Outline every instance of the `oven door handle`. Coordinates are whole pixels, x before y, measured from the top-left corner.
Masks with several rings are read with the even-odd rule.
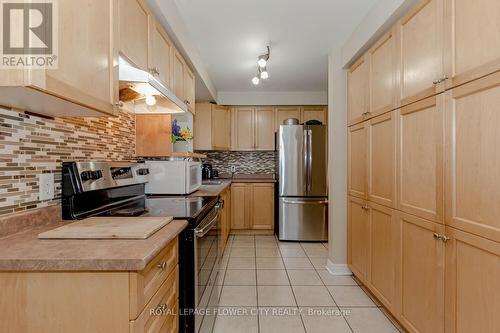
[[[219,212],[220,204],[218,203],[215,207],[214,209],[216,210],[216,214],[214,218],[208,222],[204,223],[194,230],[196,237],[200,238],[204,236],[216,224],[219,218]]]

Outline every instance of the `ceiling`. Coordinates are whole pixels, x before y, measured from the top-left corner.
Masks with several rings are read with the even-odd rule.
[[[341,46],[377,0],[266,0],[174,0],[190,36],[218,92],[310,92],[327,90],[327,55],[334,46]],[[251,84],[251,78],[257,74],[257,56],[265,52],[268,42],[271,47],[271,55],[268,67],[270,78],[257,86]]]

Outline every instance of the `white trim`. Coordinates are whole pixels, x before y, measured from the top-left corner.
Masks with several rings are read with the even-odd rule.
[[[328,272],[332,275],[352,275],[352,273],[349,268],[347,264],[335,264],[329,259],[328,258],[326,268]]]
[[[285,92],[244,92],[222,91],[218,91],[217,103],[221,105],[328,105],[327,91],[307,91]]]

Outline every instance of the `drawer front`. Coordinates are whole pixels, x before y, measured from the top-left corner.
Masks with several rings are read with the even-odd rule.
[[[178,262],[178,240],[176,238],[149,263],[144,270],[130,273],[130,320],[136,319],[164,281],[175,268]]]
[[[135,320],[130,321],[130,333],[149,333],[164,332],[168,333],[177,331],[178,325],[178,319],[177,315],[178,311],[178,266],[176,266],[151,299],[143,310]]]

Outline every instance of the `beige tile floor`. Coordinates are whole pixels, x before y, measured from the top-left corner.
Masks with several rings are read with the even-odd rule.
[[[325,268],[327,256],[327,243],[300,243],[280,242],[273,236],[235,236],[230,237],[222,260],[217,283],[222,286],[219,302],[219,312],[213,324],[213,333],[259,333],[276,332],[299,333],[388,333],[399,332],[368,294],[361,288],[351,276],[332,276]]]

